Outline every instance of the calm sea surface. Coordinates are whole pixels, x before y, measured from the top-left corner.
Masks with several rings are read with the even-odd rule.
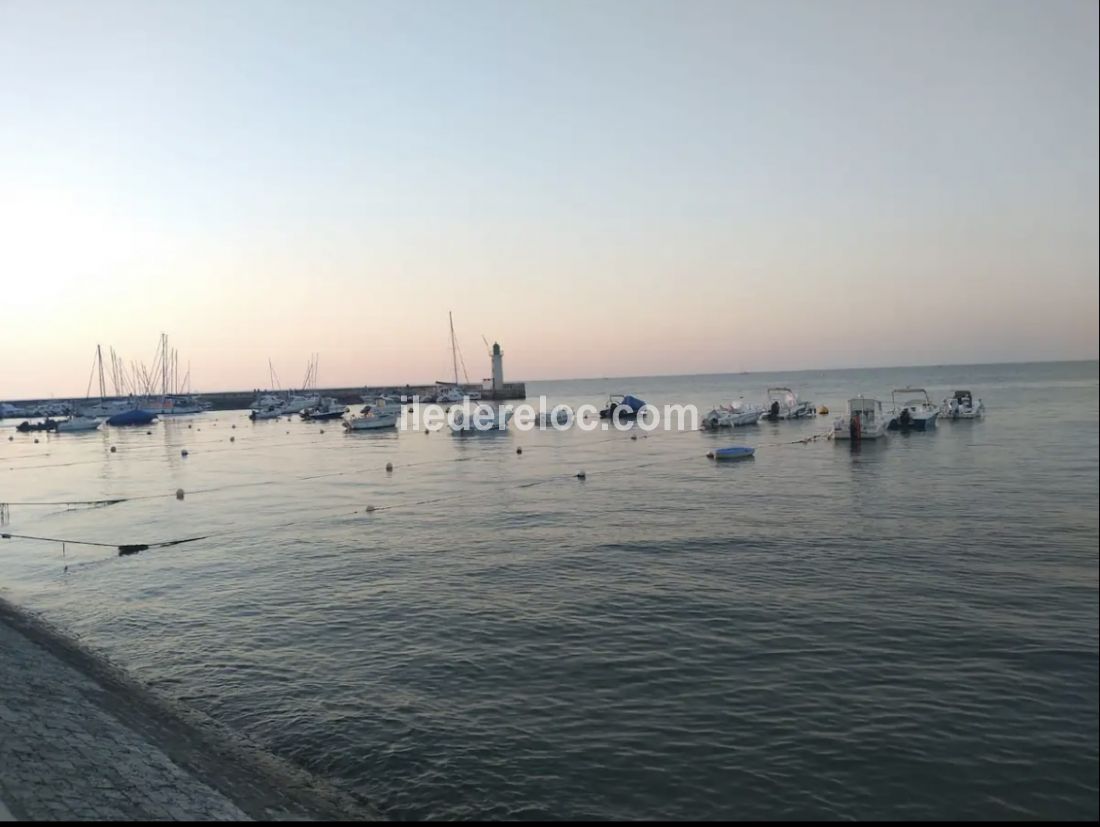
[[[729,434],[536,432],[457,438],[444,433],[344,434],[338,423],[249,422],[244,411],[215,413],[84,435],[22,435],[0,422],[0,502],[142,498],[99,509],[11,505],[7,532],[121,544],[209,536],[206,540],[120,558],[110,549],[0,540],[0,591],[39,612],[138,677],[282,756],[364,795],[392,818],[1098,817],[1098,365],[1090,362],[530,383],[528,394],[574,404],[603,402],[608,392],[633,393],[656,405],[762,399],[767,385],[784,384],[838,413],[849,395],[920,384],[938,401],[956,387],[972,389],[988,406],[984,422],[945,422],[933,433],[893,436],[884,444],[786,443],[827,430],[831,417],[747,428]],[[759,446],[754,460],[717,466],[703,455],[729,443]]]

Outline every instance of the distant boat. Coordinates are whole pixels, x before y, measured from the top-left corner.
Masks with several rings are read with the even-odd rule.
[[[467,411],[454,409],[454,417],[450,423],[453,434],[480,433],[498,433],[506,431],[513,414],[512,410],[508,408],[495,408],[485,403],[479,403],[467,415]]]
[[[102,422],[101,418],[73,415],[69,419],[58,422],[56,430],[59,432],[77,432],[98,430]]]
[[[975,403],[972,393],[968,390],[956,390],[952,398],[943,402],[941,409],[943,415],[947,418],[953,420],[971,420],[983,417],[985,408],[981,398]]]
[[[758,423],[765,410],[762,406],[747,404],[740,401],[725,405],[719,405],[703,416],[701,423],[704,430],[716,430],[721,428],[736,427]]]
[[[815,416],[817,412],[814,403],[800,400],[797,394],[789,388],[781,387],[767,388],[767,400],[765,404],[765,410],[762,418],[772,422],[781,420],[796,419]]]
[[[131,426],[151,424],[157,418],[155,414],[147,410],[140,408],[133,408],[110,416],[105,422],[111,426]]]
[[[645,407],[647,403],[631,395],[610,394],[606,407],[599,412],[600,418],[607,419],[615,416],[625,420],[636,419]]]
[[[58,421],[48,417],[42,421],[34,423],[26,420],[16,426],[16,430],[23,433],[31,432],[50,431],[57,431]]]
[[[317,404],[302,410],[300,414],[302,420],[309,421],[321,421],[335,419],[343,417],[347,410],[347,406],[342,404],[332,397],[322,397]]]
[[[397,427],[401,411],[387,408],[384,402],[380,405],[366,405],[357,416],[343,419],[344,427],[349,431],[358,431],[388,429]]]

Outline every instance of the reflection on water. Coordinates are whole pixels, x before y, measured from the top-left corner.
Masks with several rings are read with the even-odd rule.
[[[11,532],[129,544],[208,534],[206,541],[119,558],[110,550],[3,540],[5,594],[36,608],[144,679],[308,768],[367,796],[393,817],[991,817],[1097,817],[1097,501],[1098,497],[1097,366],[1087,364],[535,383],[528,390],[575,406],[626,389],[655,404],[758,399],[768,385],[788,385],[840,415],[850,394],[879,395],[916,382],[940,399],[956,387],[969,387],[987,403],[989,418],[855,445],[826,441],[788,444],[830,428],[832,416],[739,429],[732,434],[550,431],[457,437],[419,432],[349,434],[296,421],[249,422],[242,411],[181,418],[141,429],[0,439],[0,500],[13,503],[131,498],[105,508],[11,506]],[[706,451],[733,443],[758,447],[752,462],[714,463]]]

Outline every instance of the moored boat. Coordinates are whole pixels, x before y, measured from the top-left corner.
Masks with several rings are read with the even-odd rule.
[[[102,422],[101,418],[73,415],[69,419],[58,422],[56,429],[59,433],[70,432],[77,432],[98,430]]]
[[[634,420],[641,414],[647,403],[631,395],[610,394],[607,405],[599,413],[600,418],[606,419],[617,418],[623,420]]]
[[[342,418],[347,411],[347,407],[332,397],[322,397],[316,405],[303,409],[300,415],[303,420],[308,421],[321,421]]]
[[[811,417],[817,415],[817,409],[813,402],[801,400],[793,389],[782,387],[767,388],[767,396],[764,413],[761,418],[773,422],[783,420]]]
[[[134,426],[151,424],[157,418],[155,414],[142,408],[135,407],[114,414],[107,418],[106,424],[110,426]]]
[[[858,441],[865,439],[877,439],[887,436],[887,417],[884,415],[881,400],[860,396],[849,399],[847,416],[834,419],[833,434],[834,439]]]
[[[945,399],[941,407],[942,414],[947,418],[953,420],[972,420],[984,417],[984,404],[980,398],[975,401],[970,390],[956,390],[950,399]]]
[[[718,448],[708,453],[707,457],[717,460],[736,460],[747,459],[753,457],[755,452],[754,448],[746,446],[728,446],[730,447]]]
[[[363,431],[396,428],[400,417],[400,410],[387,408],[384,402],[374,405],[367,404],[356,416],[343,419],[344,427],[349,431]]]
[[[933,404],[926,390],[922,388],[905,388],[893,390],[892,396],[894,408],[889,418],[889,430],[929,430],[935,428],[937,418],[940,412],[939,408]],[[897,402],[900,395],[904,400],[899,406]]]
[[[765,410],[762,406],[747,404],[742,401],[738,401],[727,405],[719,405],[704,415],[701,421],[701,425],[704,429],[711,430],[755,424],[759,422]]]

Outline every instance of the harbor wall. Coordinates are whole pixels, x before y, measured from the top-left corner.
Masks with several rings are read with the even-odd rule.
[[[392,386],[368,386],[316,389],[318,395],[335,397],[339,402],[350,405],[361,403],[363,396],[395,391],[401,393],[424,396],[435,392],[435,385],[418,385]],[[210,403],[213,410],[232,410],[247,409],[263,389],[199,393],[193,395]],[[463,385],[464,390],[480,392],[483,399],[498,401],[526,399],[526,388],[523,382],[503,383],[499,392],[487,391],[477,384]],[[12,400],[11,404],[31,412],[38,406],[55,405],[67,402],[81,403],[82,399],[55,399]]]

